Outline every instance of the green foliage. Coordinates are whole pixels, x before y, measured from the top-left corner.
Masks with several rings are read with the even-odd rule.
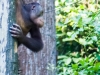
[[[100,62],[97,62],[95,58],[94,57],[90,58],[86,57],[87,58],[80,58],[82,57],[78,58],[74,58],[73,56],[73,58],[65,56],[59,56],[58,59],[59,60],[57,64],[59,65],[57,67],[58,75],[100,75]]]
[[[74,0],[57,0],[56,3],[56,25],[57,41],[57,47],[60,54],[63,54],[69,51],[77,51],[88,52],[89,50],[93,50],[98,51],[99,48],[98,48],[100,44],[100,40],[99,35],[100,37],[99,31],[100,33],[99,25],[100,23],[99,18],[100,14],[98,13],[100,13],[99,9],[97,9],[95,8],[96,4],[91,4],[92,8],[87,8],[83,2],[82,1]],[[97,7],[99,8],[99,6]]]
[[[58,65],[57,67],[58,71],[58,75],[99,75],[100,73],[100,63],[97,61],[100,61],[100,27],[100,5],[95,3],[95,0],[90,0],[88,7],[83,1],[84,0],[56,0],[55,4],[56,8],[56,27],[57,41],[58,55],[59,53],[58,61]]]

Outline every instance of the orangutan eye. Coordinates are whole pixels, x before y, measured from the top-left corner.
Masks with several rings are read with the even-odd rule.
[[[34,4],[32,7],[32,11],[35,7],[35,6]]]

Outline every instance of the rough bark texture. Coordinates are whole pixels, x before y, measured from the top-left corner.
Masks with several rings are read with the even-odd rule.
[[[5,52],[5,48],[7,44],[7,29],[8,29],[8,26],[7,26],[7,20],[8,18],[7,17],[8,17],[8,13],[6,13],[7,12],[7,9],[5,9],[5,5],[6,7],[8,6],[6,6],[7,2],[5,2],[5,0],[3,1],[2,2],[0,1],[0,34],[1,36],[0,36],[0,75],[5,75],[6,72],[6,52]],[[4,2],[6,3],[4,4]],[[4,9],[6,10],[4,11]],[[4,5],[4,8],[3,5]],[[4,17],[6,17],[4,18]],[[2,12],[1,12],[2,11]],[[4,21],[5,21],[5,22]],[[3,23],[4,22],[4,23]],[[5,24],[5,25],[4,25]]]
[[[52,0],[33,0],[34,1],[36,1],[40,3],[44,8],[44,18],[45,24],[44,26],[41,30],[43,42],[44,42],[44,46],[43,50],[37,53],[35,53],[28,49],[24,46],[21,46],[18,51],[19,57],[19,61],[21,73],[21,75],[57,75],[55,74],[55,70],[54,68],[56,65],[56,48],[55,33],[55,13],[54,8],[55,10],[54,2],[56,1]],[[25,3],[28,3],[33,1],[31,0],[26,0]]]
[[[8,30],[9,30],[9,27],[13,24],[11,23],[15,22],[14,15],[14,3],[13,5],[14,1],[12,0],[0,0],[0,75],[17,75],[18,73],[18,69],[17,65],[19,64],[15,64],[17,63],[15,62],[19,60],[16,60],[17,52],[17,45],[12,38]]]

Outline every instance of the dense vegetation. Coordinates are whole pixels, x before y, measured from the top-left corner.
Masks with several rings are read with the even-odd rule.
[[[56,25],[57,43],[58,56],[57,65],[57,75],[100,75],[100,41],[100,2],[97,1],[99,0],[56,0],[55,4],[56,8]]]

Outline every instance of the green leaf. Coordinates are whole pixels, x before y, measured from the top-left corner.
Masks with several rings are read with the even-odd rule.
[[[79,69],[78,68],[78,64],[72,64],[72,68],[75,70]]]
[[[76,72],[75,70],[74,75],[79,75],[77,70]]]
[[[87,44],[86,39],[80,38],[79,39],[79,43],[83,45],[86,45]]]
[[[78,62],[83,66],[84,66],[85,62],[83,59]]]
[[[93,68],[96,73],[99,69],[100,71],[100,63],[96,63],[94,66],[94,68]]]
[[[98,59],[100,62],[100,54],[96,54],[97,61]]]
[[[82,16],[81,18],[80,16],[80,19],[78,21],[78,26],[81,27],[83,26]]]
[[[74,63],[78,63],[80,59],[81,58],[72,58]]]
[[[71,38],[65,38],[62,40],[63,42],[75,40]]]
[[[92,36],[92,40],[95,41],[97,41],[97,39],[98,41],[97,36]]]
[[[67,32],[67,35],[70,36],[74,33],[72,32]]]
[[[57,34],[57,37],[63,36],[65,34]]]
[[[65,64],[68,65],[72,62],[72,59],[70,57],[66,59],[64,59]]]
[[[91,41],[87,41],[87,45],[92,44],[93,44],[93,40],[89,40]]]
[[[68,57],[64,55],[63,55],[59,56],[58,55],[58,59],[63,59]]]
[[[86,7],[84,5],[80,5],[80,9],[84,9]]]

